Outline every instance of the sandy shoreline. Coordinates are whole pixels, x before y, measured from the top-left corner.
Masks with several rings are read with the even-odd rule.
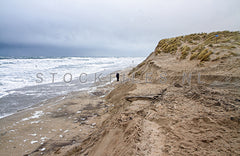
[[[168,72],[167,83],[157,83],[158,77],[155,76],[152,83],[146,83],[145,78],[137,77],[136,80],[140,83],[124,82],[116,82],[105,85],[100,85],[88,91],[76,92],[63,96],[48,100],[36,107],[27,110],[21,111],[0,121],[1,131],[0,154],[5,155],[60,155],[64,156],[77,155],[188,155],[198,155],[239,154],[239,101],[240,90],[238,89],[239,83],[238,79],[232,79],[226,82],[229,85],[219,87],[210,85],[215,79],[224,75],[203,77],[204,84],[199,84],[193,81],[191,85],[183,85],[179,79],[178,64],[172,60],[172,66],[176,65],[175,70]],[[214,75],[215,67],[212,62],[212,68],[202,68],[203,74],[208,75],[209,71]],[[166,64],[164,63],[153,66],[155,68],[163,69]],[[142,69],[142,71],[147,71],[151,70],[152,66],[144,66],[151,69]],[[235,74],[230,77],[239,77],[239,73]],[[120,73],[127,75],[128,70]]]
[[[59,96],[45,101],[6,117],[0,119],[1,128],[0,129],[0,151],[1,155],[21,155],[28,154],[37,149],[43,152],[47,149],[40,146],[51,142],[57,142],[60,144],[52,148],[56,148],[62,144],[75,144],[88,135],[101,123],[99,117],[101,115],[113,106],[105,104],[104,96],[110,92],[117,83],[118,82],[106,83],[108,84],[103,83],[95,84],[86,91],[73,92],[66,95]],[[121,71],[117,71],[122,74],[130,70],[130,67]]]
[[[178,42],[181,47],[177,48],[175,54],[168,50],[169,44],[163,44],[167,40],[162,40],[154,51],[140,64],[131,70],[122,72],[125,82],[116,82],[100,86],[88,92],[75,92],[63,97],[49,100],[44,104],[30,110],[23,111],[0,121],[1,131],[0,154],[5,155],[30,155],[34,156],[45,155],[73,156],[77,155],[90,156],[129,156],[136,155],[140,156],[173,155],[240,155],[240,59],[239,44],[234,41],[239,41],[239,33],[222,32],[222,36],[235,35],[233,39],[228,41],[236,46],[231,52],[225,49],[229,45],[224,41],[221,45],[213,43],[205,42],[207,34],[198,34],[203,36],[198,42],[205,43],[208,48],[212,46],[212,51],[208,52],[192,42],[187,42],[188,36],[168,40],[174,41],[172,46]],[[197,52],[198,57],[192,60],[189,54],[191,49],[201,48]],[[201,76],[201,84],[198,80],[199,72]],[[133,72],[135,81],[131,80]],[[151,79],[147,76],[151,72]],[[146,76],[151,82],[146,81]]]

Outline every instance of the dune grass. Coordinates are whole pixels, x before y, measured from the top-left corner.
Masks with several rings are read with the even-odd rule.
[[[185,45],[186,46],[184,46],[180,48],[181,52],[181,56],[180,59],[185,59],[189,53],[191,49],[189,48],[191,47],[189,47]]]
[[[200,60],[201,62],[204,61],[209,61],[210,59],[210,57],[209,57],[213,52],[212,51],[208,51],[207,53],[202,56]]]
[[[193,55],[190,56],[190,60],[192,60],[196,58],[199,54],[199,52],[195,52],[191,54]]]
[[[155,47],[155,52],[157,55],[161,53],[169,53],[175,55],[180,55],[179,59],[184,59],[189,58],[189,60],[193,60],[196,59],[202,61],[209,61],[212,54],[217,55],[221,58],[220,53],[227,50],[232,50],[240,46],[240,32],[238,31],[233,32],[227,31],[217,31],[219,32],[205,33],[198,33],[172,38],[164,39],[160,40],[156,48]],[[186,57],[189,55],[190,53],[190,57]]]

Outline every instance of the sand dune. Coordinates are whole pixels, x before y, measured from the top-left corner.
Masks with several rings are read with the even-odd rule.
[[[240,114],[239,110],[240,102],[240,37],[239,32],[229,32],[225,31],[206,34],[194,34],[160,41],[155,50],[146,60],[130,71],[127,71],[129,80],[125,82],[116,82],[99,88],[93,92],[72,93],[57,103],[57,99],[53,99],[29,112],[16,115],[8,118],[9,123],[1,123],[9,131],[1,132],[1,153],[21,151],[25,154],[34,155],[94,155],[101,156],[112,155],[116,156],[141,155],[240,155]],[[12,136],[21,136],[20,140],[16,139],[14,143],[8,141]],[[37,111],[42,111],[40,118],[31,118]],[[24,146],[18,147],[25,137],[28,141]],[[16,130],[13,135],[10,130],[14,125]],[[215,34],[219,35],[218,41],[214,39]],[[41,145],[41,137],[46,137]],[[27,119],[18,123],[18,119]],[[191,72],[191,83],[189,78]],[[32,129],[35,133],[30,133]]]

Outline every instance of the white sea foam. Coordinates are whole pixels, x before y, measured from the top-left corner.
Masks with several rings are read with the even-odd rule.
[[[38,143],[38,141],[31,141],[31,145],[32,144]]]
[[[0,107],[2,108],[0,111],[0,118],[13,114],[19,110],[31,107],[33,105],[53,97],[64,95],[73,91],[88,90],[93,80],[94,73],[102,73],[107,74],[114,71],[137,65],[145,58],[142,57],[70,57],[66,58],[56,58],[34,59],[0,59]],[[79,77],[81,73],[86,73],[91,78],[88,83],[84,85],[79,81]],[[71,73],[74,83],[64,83],[63,78],[65,73]],[[36,73],[42,73],[43,83],[37,83],[35,82],[41,80],[36,77]],[[54,83],[52,83],[53,77],[51,73],[57,73],[54,77]],[[33,118],[27,118],[23,120],[28,120]],[[55,103],[58,104],[59,100]]]
[[[27,118],[23,118],[22,121],[27,121],[27,120],[39,118],[40,116],[44,115],[44,112],[42,111],[35,111],[32,116],[31,116]]]
[[[74,79],[79,77],[81,73],[85,73],[89,74],[99,72],[106,70],[116,70],[125,68],[130,66],[134,66],[139,63],[145,58],[142,57],[83,57],[70,57],[66,58],[58,58],[52,59],[48,58],[44,59],[0,59],[0,81],[1,79],[0,86],[0,98],[9,94],[15,93],[9,90],[20,88],[27,86],[40,85],[35,81],[41,80],[36,77],[36,73],[42,73],[43,81],[41,84],[45,83],[52,83],[52,73],[56,73],[54,82],[63,82],[63,75],[70,72]]]
[[[28,134],[32,136],[37,136],[37,134]]]

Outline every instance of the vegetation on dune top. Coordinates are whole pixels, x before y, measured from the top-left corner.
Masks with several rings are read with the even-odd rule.
[[[155,52],[157,55],[163,53],[168,53],[180,56],[178,58],[182,60],[184,59],[204,61],[210,61],[212,56],[212,61],[214,61],[218,58],[224,58],[239,55],[234,52],[234,50],[240,46],[240,32],[238,31],[233,32],[227,31],[217,31],[219,32],[205,33],[197,33],[173,38],[165,39],[160,40],[156,48],[155,47]]]

